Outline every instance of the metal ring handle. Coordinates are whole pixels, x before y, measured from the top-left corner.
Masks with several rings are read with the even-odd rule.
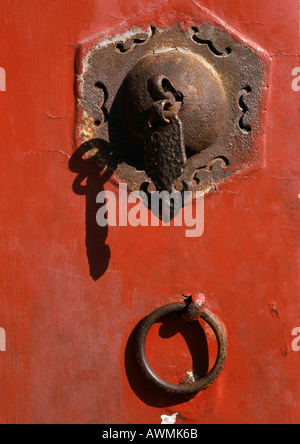
[[[142,372],[147,379],[163,390],[171,393],[188,395],[193,394],[206,389],[219,377],[224,368],[227,355],[227,339],[226,330],[224,326],[214,315],[207,310],[202,311],[201,317],[213,330],[217,340],[218,346],[218,354],[215,364],[209,373],[204,377],[192,383],[175,384],[166,381],[157,375],[150,366],[145,353],[145,345],[146,339],[152,325],[166,315],[176,312],[186,313],[188,306],[184,303],[172,303],[164,306],[156,310],[144,319],[137,333],[136,342],[136,352],[138,363]]]

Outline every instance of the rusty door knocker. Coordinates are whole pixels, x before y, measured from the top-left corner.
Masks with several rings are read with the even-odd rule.
[[[101,170],[105,168],[127,184],[129,191],[146,191],[151,203],[151,190],[171,192],[208,192],[216,190],[219,183],[244,170],[255,170],[263,164],[262,136],[260,132],[261,110],[265,89],[264,62],[254,47],[219,27],[203,23],[184,32],[177,26],[163,31],[151,26],[148,31],[136,30],[109,40],[82,47],[78,59],[80,63],[78,89],[78,137],[82,144],[88,141],[96,143],[90,159],[97,164]],[[227,341],[226,330],[222,322],[204,307],[204,302],[197,299],[187,302],[170,304],[156,310],[142,322],[136,341],[136,352],[140,369],[148,379],[165,391],[184,394],[191,394],[205,389],[218,378],[224,367],[227,354]],[[151,326],[163,316],[174,311],[182,315],[189,321],[201,318],[212,328],[218,343],[218,357],[212,370],[204,377],[192,383],[172,384],[160,378],[150,367],[145,352],[145,341]],[[183,198],[182,203],[169,214],[173,217],[186,204]]]
[[[206,389],[220,376],[224,368],[227,356],[227,335],[225,326],[218,318],[205,308],[205,298],[201,297],[188,298],[188,303],[177,303],[169,304],[159,308],[146,317],[142,323],[137,333],[136,340],[136,354],[139,366],[142,372],[147,379],[158,387],[167,392],[172,393],[186,395],[190,395]],[[176,384],[168,382],[163,379],[156,374],[151,367],[148,361],[145,350],[145,344],[147,336],[153,324],[162,318],[173,313],[177,313],[188,322],[196,322],[201,318],[211,327],[216,337],[218,345],[218,353],[216,361],[213,367],[205,377],[192,382],[184,382],[180,384]]]

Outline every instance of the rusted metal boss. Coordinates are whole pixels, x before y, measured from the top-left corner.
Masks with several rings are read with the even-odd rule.
[[[215,142],[224,124],[226,112],[226,95],[220,78],[212,66],[203,58],[186,50],[170,49],[148,55],[139,60],[131,70],[125,79],[122,87],[121,96],[122,115],[124,120],[124,126],[134,149],[142,150],[145,142],[145,127],[151,118],[153,111],[153,104],[162,103],[163,111],[175,111],[178,115],[182,123],[187,157],[200,152]]]

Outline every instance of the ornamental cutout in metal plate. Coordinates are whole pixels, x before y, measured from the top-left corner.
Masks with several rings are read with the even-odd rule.
[[[216,26],[204,23],[193,27],[184,33],[179,26],[164,30],[151,27],[147,32],[136,29],[104,41],[95,42],[79,52],[78,85],[78,137],[88,157],[98,165],[101,170],[105,169],[127,184],[130,191],[176,190],[207,191],[216,189],[218,183],[243,170],[254,170],[262,166],[263,154],[261,127],[263,97],[265,89],[265,62],[257,50],[239,38]]]

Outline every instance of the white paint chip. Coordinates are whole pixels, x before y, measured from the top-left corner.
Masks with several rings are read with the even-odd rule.
[[[192,383],[194,383],[196,380],[194,375],[192,371],[188,371],[187,370],[186,375],[187,382]]]
[[[0,352],[5,352],[6,350],[6,333],[4,329],[2,328],[0,328]]]
[[[160,423],[163,424],[175,424],[176,422],[176,420],[178,413],[176,413],[170,416],[166,415],[161,415],[162,422]]]

